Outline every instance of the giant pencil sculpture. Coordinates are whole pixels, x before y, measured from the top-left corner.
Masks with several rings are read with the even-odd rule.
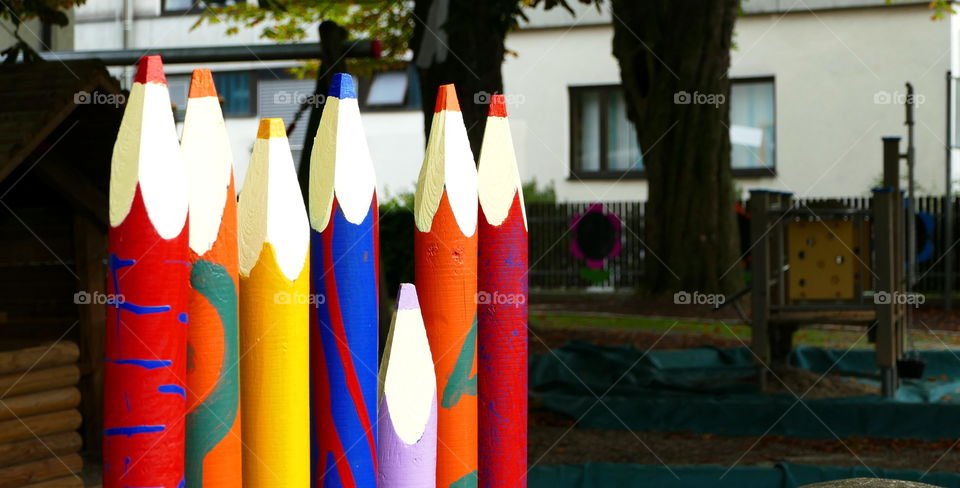
[[[181,148],[189,175],[189,183],[191,288],[189,308],[187,384],[186,451],[185,461],[186,485],[190,488],[237,488],[242,487],[239,389],[238,288],[238,256],[236,203],[230,146],[211,72],[203,68],[193,72],[184,124]]]
[[[315,299],[311,308],[311,379],[313,410],[313,487],[335,486],[373,488],[377,487],[376,424],[378,336],[378,214],[374,170],[364,135],[352,77],[341,72],[333,77],[311,156],[309,195],[311,238],[311,286]]]
[[[377,484],[377,323],[378,228],[376,179],[363,131],[353,80],[349,74],[337,73],[333,78],[310,159],[310,222],[311,284],[315,299],[311,311],[311,389],[313,397],[313,486],[336,486],[376,488]]]
[[[117,297],[108,316],[104,381],[104,403],[103,484],[104,488],[147,487],[177,488],[183,482],[186,345],[189,266],[187,216],[188,207],[187,184],[160,56],[141,58],[115,144],[112,159],[110,186],[109,272],[108,291]]]
[[[418,293],[435,366],[439,399],[438,428],[437,487],[475,487],[477,483],[477,372],[476,362],[477,220],[478,212],[477,173],[453,85],[442,85],[439,90],[426,151],[415,194],[415,274]]]
[[[527,276],[528,248],[527,227],[521,183],[506,115],[503,95],[492,95],[478,166],[478,192],[480,209],[478,227],[478,305],[479,420],[478,424],[480,486],[494,488],[526,487],[527,457]]]
[[[396,313],[386,341],[380,372],[382,387],[379,408],[379,431],[378,450],[380,488],[432,488],[436,487],[437,421],[437,394],[434,367],[415,288],[413,284],[402,284],[397,299]]]
[[[306,487],[310,485],[309,337],[308,323],[309,263],[309,236],[308,223],[282,119],[263,119],[260,125],[238,206],[239,222],[241,391],[243,450],[243,480],[245,488]]]

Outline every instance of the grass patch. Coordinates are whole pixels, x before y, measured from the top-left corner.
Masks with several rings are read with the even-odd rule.
[[[593,315],[578,313],[532,313],[529,318],[531,326],[542,328],[618,329],[663,334],[669,330],[669,334],[682,334],[705,335],[719,339],[739,339],[749,344],[751,336],[751,330],[747,325],[736,323],[698,321],[694,319],[680,320],[634,316]],[[816,327],[803,328],[794,335],[794,344],[802,346],[813,346],[825,348],[842,348],[869,349],[873,347],[866,338],[865,329],[826,327]],[[913,346],[908,343],[908,349],[933,349],[960,348],[960,334],[944,331],[931,332],[911,329],[910,336]]]

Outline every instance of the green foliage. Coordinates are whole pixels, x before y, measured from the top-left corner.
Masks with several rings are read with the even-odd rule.
[[[951,14],[957,13],[953,8],[951,0],[932,0],[927,4],[932,13],[931,16],[931,20],[944,20]],[[888,5],[896,3],[896,0],[885,0]]]
[[[192,27],[195,28],[205,23],[211,25],[226,25],[226,35],[234,35],[242,28],[262,28],[260,37],[279,43],[302,41],[315,32],[306,31],[325,20],[334,21],[349,32],[352,39],[379,39],[382,46],[382,56],[378,59],[347,59],[350,71],[359,75],[367,75],[374,71],[399,67],[410,57],[408,42],[414,30],[413,1],[362,0],[344,1],[267,0],[259,2],[259,6],[249,3],[240,3],[230,6],[207,9]],[[301,77],[315,77],[320,62],[312,60],[293,70],[294,74]]]
[[[402,192],[391,198],[380,203],[380,213],[396,211],[412,211],[414,206],[415,194],[412,192]]]
[[[533,203],[556,203],[557,199],[553,182],[551,182],[541,188],[539,187],[535,178],[522,185],[524,202],[528,204]]]
[[[34,19],[39,19],[43,22],[59,26],[66,26],[69,21],[65,12],[74,6],[83,4],[85,0],[9,0],[0,2],[0,19],[11,22],[16,27],[25,22]]]
[[[366,77],[376,71],[400,68],[414,56],[409,46],[417,20],[414,14],[415,0],[261,0],[259,4],[241,3],[226,7],[208,8],[193,26],[225,24],[227,36],[237,34],[241,28],[262,28],[261,37],[278,43],[303,41],[309,34],[306,28],[327,20],[335,22],[349,32],[352,39],[379,39],[382,45],[381,58],[347,59],[350,72]],[[573,12],[567,0],[497,0],[502,4],[503,14],[515,26],[518,19],[525,19],[521,8],[543,5],[546,10],[559,6]],[[320,63],[315,60],[307,60],[304,64],[290,71],[300,78],[315,77]],[[451,11],[448,23],[475,22],[472,18],[461,18],[456,11]],[[594,4],[599,8],[602,0],[575,0],[585,4]]]
[[[413,210],[414,193],[403,193],[379,205],[380,218],[379,223],[380,240],[381,286],[385,286],[388,293],[393,296],[401,283],[414,281],[414,230],[415,226]]]
[[[16,63],[22,52],[24,61],[29,62],[41,59],[34,49],[20,36],[20,26],[26,22],[37,18],[42,22],[58,26],[65,26],[70,22],[65,12],[76,5],[82,5],[85,0],[0,0],[0,20],[10,22],[14,27],[10,34],[17,40],[14,44],[0,51],[0,56],[4,57],[4,64]]]

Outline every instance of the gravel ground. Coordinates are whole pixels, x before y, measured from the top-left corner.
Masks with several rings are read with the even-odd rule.
[[[960,438],[932,442],[912,439],[890,439],[858,438],[814,440],[785,438],[781,436],[747,437],[732,437],[692,433],[586,429],[576,428],[572,419],[548,411],[538,410],[530,413],[528,461],[531,465],[574,464],[588,462],[610,462],[658,465],[772,465],[779,462],[840,466],[867,466],[871,468],[906,469],[955,472],[960,471]],[[544,354],[572,339],[604,345],[629,345],[641,349],[680,349],[704,346],[735,347],[744,345],[735,339],[725,339],[705,334],[666,334],[635,330],[543,327],[530,329],[530,352]],[[874,387],[836,375],[827,375],[805,397],[812,398],[852,396],[878,393]],[[776,373],[790,389],[796,392],[806,391],[820,375],[788,367]],[[774,393],[786,391],[781,383],[771,380],[769,392]]]

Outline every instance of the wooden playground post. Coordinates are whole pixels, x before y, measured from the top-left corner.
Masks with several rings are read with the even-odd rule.
[[[198,69],[193,71],[184,123],[181,147],[189,176],[189,241],[191,265],[188,339],[192,367],[187,369],[187,399],[185,476],[186,484],[192,488],[211,487],[238,488],[242,485],[239,380],[238,297],[239,285],[236,199],[233,176],[233,160],[229,141],[212,75],[208,69]]]
[[[900,181],[899,162],[901,157],[899,149],[900,137],[883,137],[883,178],[884,188],[874,190],[873,213],[874,213],[875,271],[877,278],[876,293],[885,293],[877,296],[887,299],[875,299],[876,321],[876,359],[881,371],[881,390],[884,397],[892,398],[896,392],[898,382],[896,364],[903,351],[902,337],[903,307],[897,305],[896,295],[904,291],[903,272],[903,255],[904,239],[902,226],[903,216],[902,196],[899,190]]]
[[[161,60],[158,55],[141,58],[117,137],[111,163],[108,293],[114,298],[108,309],[104,376],[103,487],[110,488],[133,486],[153,486],[176,487],[184,481],[184,431],[186,356],[186,332],[189,274],[187,225],[188,199],[185,173]]]
[[[440,401],[438,416],[437,487],[469,488],[477,486],[477,303],[477,224],[478,210],[477,173],[454,87],[448,84],[440,87],[428,142],[415,193],[415,273],[417,289],[436,370],[437,389]]]
[[[528,249],[527,226],[521,182],[508,123],[503,94],[492,95],[479,161],[478,178],[479,210],[478,239],[478,360],[479,368],[478,471],[480,485],[492,488],[526,487],[527,483],[527,339]]]
[[[243,452],[243,479],[245,488],[310,487],[309,328],[308,324],[309,262],[309,225],[282,119],[274,118],[261,121],[238,206],[239,226],[241,393]]]
[[[415,286],[404,282],[398,294],[396,312],[388,333],[380,370],[381,393],[379,407],[380,434],[378,441],[379,479],[381,488],[434,488],[436,483],[437,439],[437,386],[432,358]]]
[[[312,475],[314,486],[326,486],[331,483],[358,487],[377,488],[377,414],[379,229],[375,174],[363,130],[352,77],[344,72],[333,76],[311,154],[309,188],[312,302],[310,307],[313,444]]]
[[[748,205],[748,210],[751,216],[750,232],[752,249],[751,254],[752,286],[751,299],[752,303],[751,330],[751,347],[759,362],[758,371],[761,387],[766,385],[766,367],[769,363],[770,357],[768,331],[770,308],[770,291],[769,282],[771,278],[770,261],[770,245],[769,241],[770,225],[768,213],[771,206],[772,193],[765,190],[751,190]]]

